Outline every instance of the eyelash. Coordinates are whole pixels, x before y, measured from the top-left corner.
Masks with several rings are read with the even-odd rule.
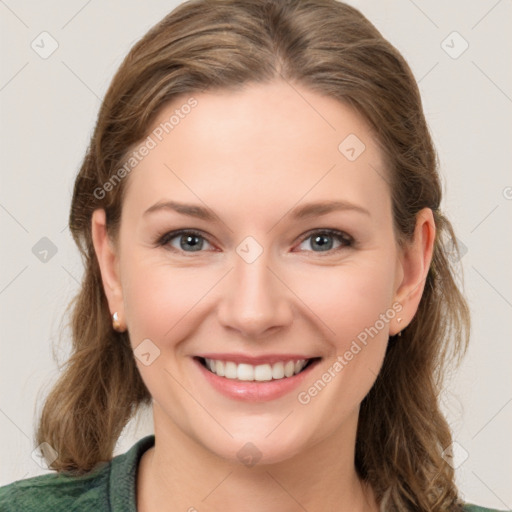
[[[299,245],[315,235],[327,235],[338,239],[343,244],[336,248],[330,249],[326,251],[314,251],[310,250],[306,251],[312,253],[322,255],[331,255],[336,252],[353,246],[355,241],[350,235],[338,230],[325,228],[327,229],[316,229],[305,234],[301,239]],[[201,253],[205,251],[183,251],[171,246],[170,242],[181,235],[191,235],[199,237],[205,240],[211,245],[214,245],[203,234],[202,232],[192,229],[182,229],[174,231],[167,232],[157,237],[156,244],[158,246],[166,247],[173,252],[179,252],[183,254],[191,255],[197,252]]]

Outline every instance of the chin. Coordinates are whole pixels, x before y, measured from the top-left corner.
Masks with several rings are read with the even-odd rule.
[[[248,467],[277,464],[289,460],[305,449],[299,444],[281,439],[271,442],[263,437],[260,439],[253,439],[252,441],[247,438],[243,441],[231,443],[225,450],[220,451],[218,446],[211,448],[216,455],[223,458],[240,465]]]
[[[253,429],[247,430],[240,428],[238,432],[231,430],[234,438],[227,439],[225,435],[221,442],[212,438],[204,439],[204,447],[213,454],[229,461],[249,467],[276,464],[288,460],[305,451],[314,442],[303,435],[299,437],[291,435],[284,425],[275,429],[281,419],[273,424],[274,433],[271,429]]]

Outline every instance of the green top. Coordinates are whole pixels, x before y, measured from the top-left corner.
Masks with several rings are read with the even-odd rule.
[[[143,453],[154,445],[154,435],[149,435],[140,440],[125,453],[114,457],[111,461],[102,464],[91,472],[81,476],[71,476],[60,473],[51,473],[20,480],[0,488],[0,512],[62,512],[85,512],[89,511],[100,512],[136,512],[136,474],[139,461]],[[497,512],[489,509],[467,504],[464,510],[468,512]]]

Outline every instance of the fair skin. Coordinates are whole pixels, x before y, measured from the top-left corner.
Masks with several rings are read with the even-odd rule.
[[[111,243],[106,232],[104,210],[95,210],[92,221],[93,240],[111,313],[117,311],[135,349],[146,338],[161,352],[149,366],[135,358],[142,377],[152,396],[156,444],[142,457],[137,478],[137,506],[139,511],[236,511],[378,511],[372,490],[361,483],[353,465],[359,405],[369,391],[381,367],[389,337],[408,325],[416,312],[432,256],[435,227],[430,209],[419,212],[413,241],[400,247],[394,233],[390,194],[381,152],[362,117],[344,104],[301,87],[278,81],[268,84],[250,84],[240,91],[219,91],[194,94],[199,104],[130,172],[117,243]],[[259,401],[227,396],[211,385],[195,356],[207,353],[255,356],[297,354],[321,359],[305,373],[299,386],[275,398]],[[306,404],[298,400],[299,393],[308,390],[350,347],[353,341],[369,326],[378,326],[378,333]],[[166,208],[144,214],[153,204],[170,200],[205,207],[216,215],[218,221],[192,218]],[[343,201],[353,207],[294,220],[291,210],[315,201]],[[367,146],[358,158],[350,162],[337,147],[349,134],[355,134]],[[250,235],[264,251],[249,264],[236,249]],[[180,229],[199,230],[202,237],[189,243],[186,235],[166,239],[166,247],[155,243],[161,234]],[[255,465],[246,465],[237,454],[248,442],[259,455]],[[165,120],[189,97],[177,98],[160,112],[154,126]],[[321,249],[310,231],[318,229],[326,238],[329,250]],[[347,234],[353,243],[325,232],[329,227]]]

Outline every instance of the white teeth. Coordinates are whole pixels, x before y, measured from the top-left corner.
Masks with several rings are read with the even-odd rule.
[[[225,365],[225,374],[224,376],[229,379],[236,379],[237,377],[237,365],[233,362],[226,362]]]
[[[225,374],[225,369],[224,362],[219,360],[214,362],[215,366],[215,373],[219,376],[224,376]]]
[[[251,381],[255,380],[254,377],[254,366],[247,364],[239,364],[237,367],[237,376],[238,380]]]
[[[205,358],[205,363],[208,369],[219,376],[231,379],[236,379],[244,381],[264,381],[277,380],[290,377],[301,372],[309,360],[293,360],[271,364],[252,365],[244,363],[239,364],[229,361],[214,360]]]
[[[272,378],[275,379],[281,379],[285,376],[284,369],[284,363],[280,362],[276,363],[272,366]]]
[[[254,371],[254,380],[259,381],[268,381],[272,380],[272,369],[270,365],[271,364],[265,364],[261,365],[255,366]]]

